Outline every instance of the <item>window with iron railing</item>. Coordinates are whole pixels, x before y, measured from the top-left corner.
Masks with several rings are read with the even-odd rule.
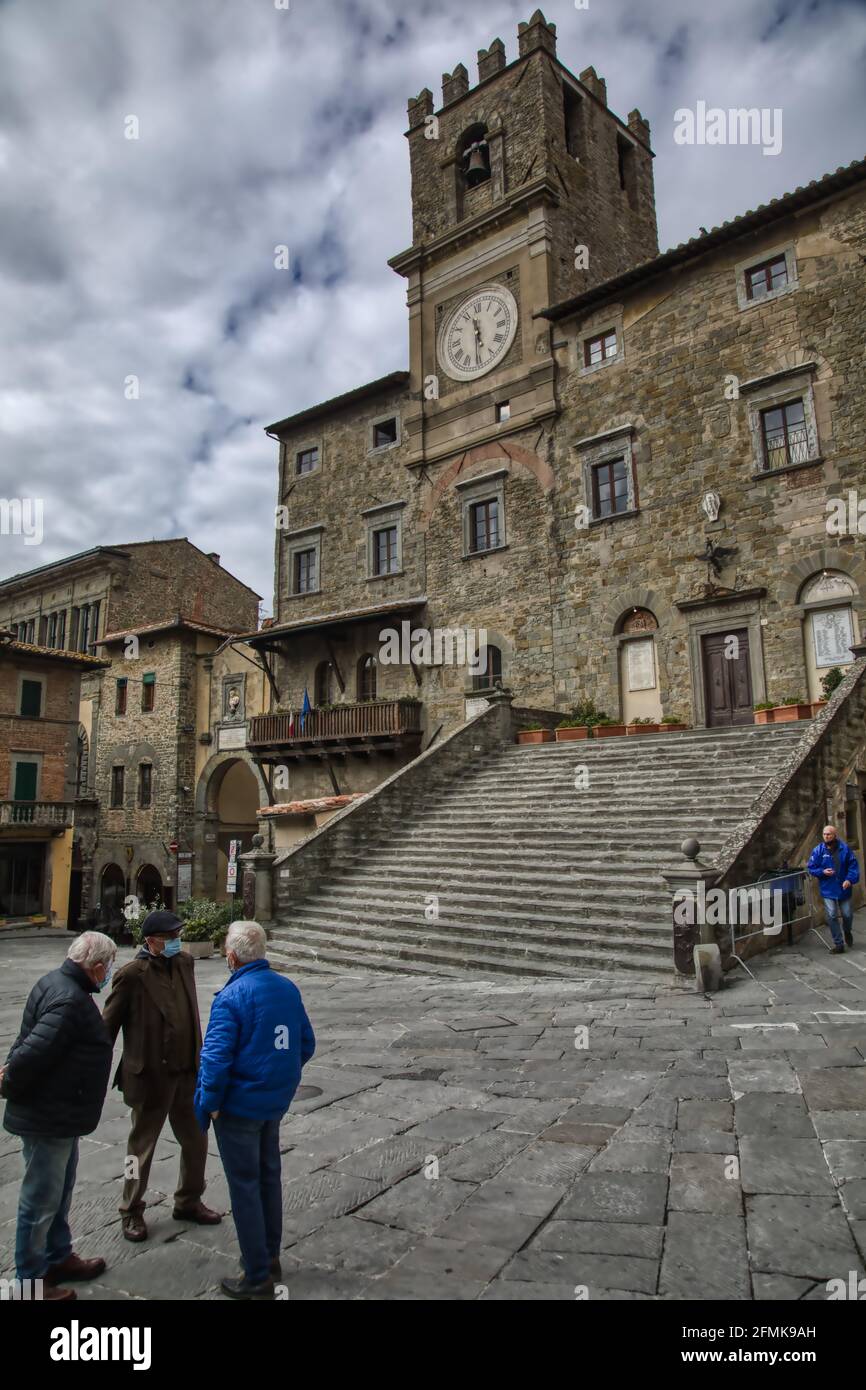
[[[811,454],[809,438],[806,424],[803,398],[799,398],[762,410],[760,415],[764,470],[771,470],[809,461]]]

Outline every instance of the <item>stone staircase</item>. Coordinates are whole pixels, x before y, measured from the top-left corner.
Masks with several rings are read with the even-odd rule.
[[[432,792],[413,817],[388,824],[377,818],[348,852],[335,847],[330,874],[317,891],[282,909],[270,948],[274,965],[289,970],[388,970],[457,977],[490,973],[568,978],[609,969],[672,974],[671,896],[659,868],[682,860],[679,844],[690,834],[700,839],[702,860],[710,862],[809,725],[793,724],[694,731],[532,746],[505,745]],[[586,768],[588,786],[577,787],[579,768]]]

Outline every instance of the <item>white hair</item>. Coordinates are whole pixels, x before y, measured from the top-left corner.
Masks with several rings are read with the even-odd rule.
[[[239,920],[230,925],[226,939],[226,954],[231,951],[242,964],[263,958],[266,952],[267,937],[265,931],[256,921]]]
[[[107,965],[115,959],[117,948],[115,942],[105,934],[97,931],[85,931],[75,938],[68,948],[67,958],[78,964],[85,969],[90,969],[99,964]]]

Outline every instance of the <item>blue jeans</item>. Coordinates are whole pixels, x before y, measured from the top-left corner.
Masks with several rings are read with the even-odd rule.
[[[227,1180],[244,1273],[250,1283],[259,1284],[270,1280],[269,1264],[280,1252],[282,1229],[281,1159],[279,1145],[279,1120],[258,1121],[221,1112],[214,1125],[219,1150]]]
[[[837,900],[829,898],[824,898],[827,920],[835,945],[843,945],[843,930],[840,920],[844,925],[844,930],[850,933],[852,929],[853,913],[853,900],[850,896],[847,900]]]
[[[41,1279],[49,1267],[63,1262],[72,1252],[72,1242],[68,1219],[78,1162],[78,1137],[63,1138],[23,1135],[22,1139],[25,1170],[19,1197],[15,1257],[17,1279]]]

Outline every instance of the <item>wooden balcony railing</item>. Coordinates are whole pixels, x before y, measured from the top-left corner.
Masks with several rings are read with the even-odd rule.
[[[378,701],[312,710],[303,720],[300,712],[254,716],[250,722],[248,746],[300,745],[328,741],[390,737],[421,733],[421,704],[398,701]]]
[[[74,808],[73,803],[27,801],[2,801],[0,805],[0,827],[15,826],[45,827],[55,829],[67,828],[73,826]]]

